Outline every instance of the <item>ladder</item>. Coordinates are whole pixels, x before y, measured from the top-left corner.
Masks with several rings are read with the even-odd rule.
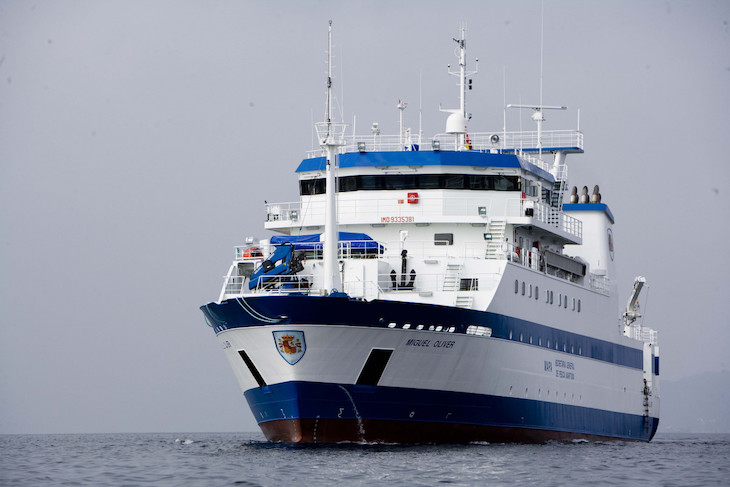
[[[506,225],[506,221],[503,219],[491,219],[487,227],[488,232],[492,238],[487,241],[486,259],[496,259],[501,258],[502,254]]]
[[[460,280],[462,265],[460,264],[453,264],[449,263],[447,265],[443,283],[443,291],[458,291],[460,286]]]
[[[457,293],[455,304],[456,307],[467,308],[471,308],[473,301],[473,296],[470,294]]]

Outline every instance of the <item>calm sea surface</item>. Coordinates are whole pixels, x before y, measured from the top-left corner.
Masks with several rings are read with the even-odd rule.
[[[289,446],[267,443],[259,433],[222,434],[189,434],[5,435],[0,435],[0,484],[6,486],[73,485],[111,486],[138,485],[183,486],[211,486],[351,485],[533,485],[538,486],[607,485],[707,486],[730,485],[730,435],[659,435],[650,443],[607,442],[603,443],[552,443],[541,445],[474,444],[458,446],[337,445]]]

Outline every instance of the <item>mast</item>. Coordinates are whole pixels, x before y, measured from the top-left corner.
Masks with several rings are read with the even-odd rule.
[[[478,70],[470,71],[466,71],[466,46],[465,33],[466,29],[461,27],[461,39],[453,38],[453,40],[459,45],[456,54],[458,59],[459,67],[458,72],[449,70],[449,74],[459,77],[459,109],[441,109],[441,111],[451,113],[447,120],[447,124],[446,133],[455,134],[457,138],[457,150],[465,148],[465,144],[467,129],[467,123],[470,118],[469,114],[466,112],[465,101],[467,86],[467,77],[477,73]],[[471,89],[471,80],[469,80],[469,89]],[[476,62],[478,65],[478,58]]]
[[[326,154],[326,180],[325,203],[325,221],[323,253],[324,267],[323,284],[325,292],[329,293],[341,290],[341,284],[338,269],[338,236],[335,177],[337,148],[343,144],[342,137],[344,133],[345,123],[333,123],[332,118],[332,23],[330,19],[328,33],[327,90],[325,122],[316,124],[320,145]]]

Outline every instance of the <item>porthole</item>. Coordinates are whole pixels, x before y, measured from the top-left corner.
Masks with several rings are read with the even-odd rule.
[[[424,326],[423,324],[419,324],[417,327],[417,330],[421,330],[425,327]]]
[[[574,345],[571,345],[571,354],[574,354]]]
[[[550,291],[548,290],[545,291],[546,297],[546,303],[549,304],[550,300]]]
[[[519,340],[521,343],[523,340],[523,333],[520,333]]]
[[[533,293],[532,284],[530,284],[529,287],[529,298],[532,298]]]
[[[434,325],[430,325],[432,326],[429,326],[429,331],[434,331],[435,328]]]
[[[522,294],[524,297],[526,289],[524,288],[526,288],[525,283],[526,282],[522,281]]]
[[[582,300],[578,299],[577,306],[577,312],[581,312],[581,301]]]
[[[551,345],[550,340],[549,338],[547,341],[547,348],[550,348]]]
[[[553,304],[554,300],[554,295],[553,291],[548,292],[550,293],[549,301],[551,305]]]
[[[511,341],[512,338],[512,331],[510,331],[508,337]]]
[[[572,310],[575,311],[576,309],[576,299],[574,298],[572,298]]]
[[[559,345],[557,339],[555,342],[555,350],[558,350],[559,349]]]
[[[564,297],[564,305],[563,305],[565,309],[567,309],[568,299],[567,295],[565,296]]]
[[[563,343],[563,351],[566,352],[567,350],[567,344]]]
[[[440,325],[438,325],[437,327],[436,325],[435,331],[439,332],[440,331],[444,328]]]
[[[411,325],[410,323],[406,323],[401,327],[404,329],[408,329],[412,326]]]
[[[532,344],[533,342],[533,338],[531,335],[529,338],[529,343]]]
[[[581,355],[582,355],[582,348],[580,345],[578,349],[578,354]]]
[[[516,295],[519,291],[519,281],[517,280],[515,280],[515,286],[514,291]]]
[[[536,284],[535,289],[535,295],[534,293],[535,300],[538,300],[539,296],[539,288]]]
[[[558,305],[558,307],[561,307],[562,305],[562,294],[559,294]]]
[[[542,341],[540,336],[538,339],[538,346],[542,346]]]

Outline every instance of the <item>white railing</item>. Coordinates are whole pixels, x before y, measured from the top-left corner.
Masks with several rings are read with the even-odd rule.
[[[629,328],[629,334],[630,338],[631,338],[655,345],[658,345],[658,333],[657,331],[647,327],[645,327],[637,323],[633,323]]]
[[[343,198],[341,193],[338,199],[338,220],[342,223],[367,223],[371,224],[410,223],[436,221],[440,218],[449,220],[455,217],[469,217],[474,220],[488,222],[487,218],[522,217],[529,217],[546,224],[575,237],[582,238],[582,222],[543,202],[518,198],[496,199],[487,199],[483,197],[437,196],[420,195],[418,204],[408,204],[393,197],[359,199]],[[308,225],[324,219],[325,203],[323,198],[314,199],[310,198],[303,206],[298,202],[270,203],[266,204],[267,222],[280,222],[289,224],[306,220]]]
[[[538,135],[537,131],[508,132],[496,131],[494,132],[480,132],[468,134],[469,144],[469,149],[459,146],[459,136],[454,134],[438,134],[431,138],[422,138],[420,145],[418,136],[378,135],[346,135],[339,140],[342,145],[339,149],[340,153],[355,152],[394,152],[414,150],[433,150],[436,142],[439,150],[451,151],[460,150],[516,152],[523,151],[538,152]],[[583,134],[575,130],[542,131],[542,149],[546,152],[554,150],[583,151]],[[319,149],[306,152],[308,158],[320,157],[324,155],[324,151]],[[492,141],[495,134],[499,138],[496,143]]]
[[[595,290],[604,294],[610,294],[611,286],[610,279],[605,276],[590,273],[589,285],[591,289]]]
[[[401,257],[401,251],[406,248],[408,258],[423,259],[480,259],[489,258],[499,260],[506,260],[538,272],[547,272],[539,251],[521,247],[505,242],[500,243],[499,250],[487,256],[487,248],[489,241],[469,241],[460,246],[444,245],[434,245],[434,241],[407,240],[382,242],[366,241],[372,245],[379,245],[376,249],[365,251],[356,245],[364,241],[346,241],[340,242],[338,259],[380,258],[389,260],[392,264],[398,262]],[[413,286],[408,286],[412,279],[409,272],[404,279],[394,265],[396,273],[379,274],[376,281],[364,281],[359,278],[343,281],[343,288],[348,295],[376,297],[385,292],[435,292],[444,290],[444,283],[448,272],[432,273],[417,273]],[[282,294],[296,292],[311,294],[321,294],[320,279],[314,274],[297,273],[288,275],[269,276],[251,291]],[[248,281],[245,277],[231,275],[224,278],[224,295],[239,295],[243,292],[249,292]],[[604,276],[590,274],[586,282],[590,288],[604,294],[610,294],[610,281]],[[322,243],[317,243],[304,251],[307,260],[318,260],[322,258]],[[479,278],[498,279],[498,274],[487,274],[469,275],[468,279]],[[266,258],[274,251],[274,245],[265,245],[261,247]],[[396,280],[394,285],[392,279],[393,274]]]

